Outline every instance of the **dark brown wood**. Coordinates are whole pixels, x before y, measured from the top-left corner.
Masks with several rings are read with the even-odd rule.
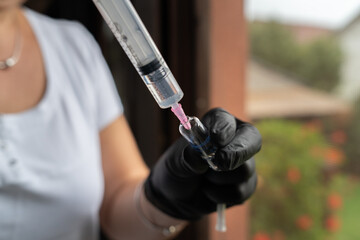
[[[196,104],[197,84],[197,79],[196,75],[197,69],[196,49],[197,27],[197,23],[195,13],[195,1],[191,0],[171,0],[173,1],[163,0],[163,19],[164,29],[163,34],[164,46],[164,51],[163,55],[184,93],[184,97],[181,102],[186,113],[191,116],[194,115],[198,116],[198,110]],[[207,219],[205,219],[189,224],[185,230],[180,235],[176,237],[176,240],[189,240],[208,239]],[[168,126],[169,140],[172,141],[179,137],[178,129],[179,121],[168,111],[166,118],[168,122]]]

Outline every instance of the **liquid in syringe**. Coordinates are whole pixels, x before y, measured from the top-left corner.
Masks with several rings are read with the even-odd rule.
[[[133,6],[129,0],[118,0],[114,1],[104,0],[93,0],[95,4],[116,38],[122,47],[135,68],[153,96],[156,101],[161,108],[168,108],[177,103],[181,100],[184,94],[156,46]]]

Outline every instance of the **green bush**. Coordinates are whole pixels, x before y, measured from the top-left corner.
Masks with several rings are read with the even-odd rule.
[[[340,79],[340,69],[341,65],[342,57],[341,51],[338,42],[333,38],[320,38],[315,41],[301,47],[302,56],[300,64],[296,69],[294,73],[301,77],[302,82],[307,85],[315,88],[330,91],[335,88],[338,84]]]
[[[271,22],[266,24],[250,24],[250,38],[251,54],[255,57],[282,69],[286,69],[287,72],[294,72],[301,60],[300,55],[299,48],[292,34],[282,26],[275,22]]]
[[[288,240],[319,239],[324,239],[328,232],[324,223],[326,216],[329,211],[326,206],[326,199],[330,192],[335,190],[324,176],[324,150],[330,148],[326,140],[321,133],[317,130],[296,122],[281,120],[268,120],[256,124],[263,137],[263,149],[257,156],[256,160],[259,177],[259,182],[257,191],[251,201],[251,226],[252,236],[258,236],[255,234],[264,233],[272,236],[277,235],[280,239],[279,235]]]

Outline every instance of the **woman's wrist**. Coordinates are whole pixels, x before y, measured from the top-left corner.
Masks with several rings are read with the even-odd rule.
[[[140,183],[136,188],[134,195],[137,213],[141,219],[141,220],[147,227],[160,232],[165,236],[170,236],[175,235],[181,231],[185,227],[187,223],[186,221],[174,218],[166,214],[154,206],[146,197],[144,192],[143,183]]]

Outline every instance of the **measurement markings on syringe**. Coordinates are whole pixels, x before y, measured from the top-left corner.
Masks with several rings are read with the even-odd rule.
[[[128,37],[124,34],[122,29],[119,23],[115,22],[114,23],[110,21],[108,25],[109,25],[115,36],[118,40],[121,45],[131,61],[131,57],[132,58],[135,60],[136,64],[138,64],[140,63],[140,59],[137,57],[136,53],[132,47],[128,43]]]

